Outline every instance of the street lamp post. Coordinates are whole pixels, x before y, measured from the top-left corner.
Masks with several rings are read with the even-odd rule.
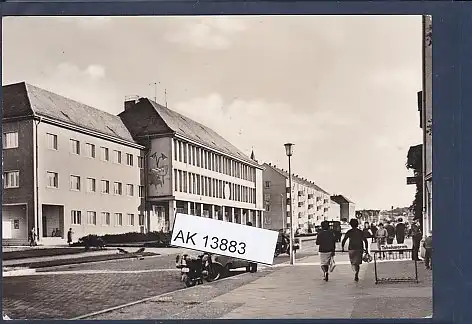
[[[286,154],[288,157],[288,171],[289,175],[290,199],[290,250],[290,265],[293,265],[295,262],[295,254],[294,256],[295,251],[293,243],[294,243],[293,222],[293,210],[292,203],[293,205],[292,184],[291,162],[291,157],[293,153],[293,145],[295,145],[291,143],[288,143],[284,144],[286,150]]]
[[[285,199],[283,194],[280,194],[281,198],[281,212],[282,220],[283,232],[285,232],[286,222],[286,199]],[[284,207],[284,200],[285,200],[285,208]]]

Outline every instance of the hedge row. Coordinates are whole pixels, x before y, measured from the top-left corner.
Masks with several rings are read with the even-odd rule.
[[[13,260],[29,258],[36,257],[48,257],[61,255],[72,254],[83,253],[83,250],[79,248],[43,248],[41,249],[37,249],[23,250],[15,251],[3,252],[3,260]]]
[[[105,245],[116,244],[139,243],[144,243],[142,244],[151,243],[161,246],[169,246],[171,238],[171,233],[155,232],[144,233],[134,232],[128,232],[130,233],[116,234],[107,234],[102,236],[94,235],[89,235],[79,238],[78,243],[72,244],[78,246],[96,246],[102,243]]]

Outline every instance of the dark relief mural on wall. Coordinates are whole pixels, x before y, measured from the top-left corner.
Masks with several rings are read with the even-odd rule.
[[[159,153],[155,152],[150,155],[149,179],[149,184],[157,190],[164,185],[165,181],[165,176],[167,176],[169,171],[168,157],[163,153]]]

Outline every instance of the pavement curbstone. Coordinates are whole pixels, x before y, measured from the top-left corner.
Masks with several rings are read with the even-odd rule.
[[[6,269],[4,268],[2,272],[2,276],[4,277],[23,276],[31,275],[35,273],[36,271],[37,270],[28,268],[14,269]]]

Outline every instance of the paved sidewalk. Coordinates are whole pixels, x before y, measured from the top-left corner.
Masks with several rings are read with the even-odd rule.
[[[365,264],[361,267],[360,282],[353,282],[353,275],[350,265],[337,265],[335,271],[331,274],[329,282],[323,282],[318,266],[301,265],[293,267],[285,267],[265,277],[212,300],[216,303],[242,303],[242,306],[222,316],[223,319],[278,318],[421,318],[432,314],[432,288],[431,273],[419,268],[421,284],[409,283],[385,284],[378,285],[374,284],[373,264]],[[382,262],[383,274],[390,273],[389,276],[402,275],[403,272],[412,270],[408,261],[401,262]],[[307,260],[306,264],[314,260]]]

